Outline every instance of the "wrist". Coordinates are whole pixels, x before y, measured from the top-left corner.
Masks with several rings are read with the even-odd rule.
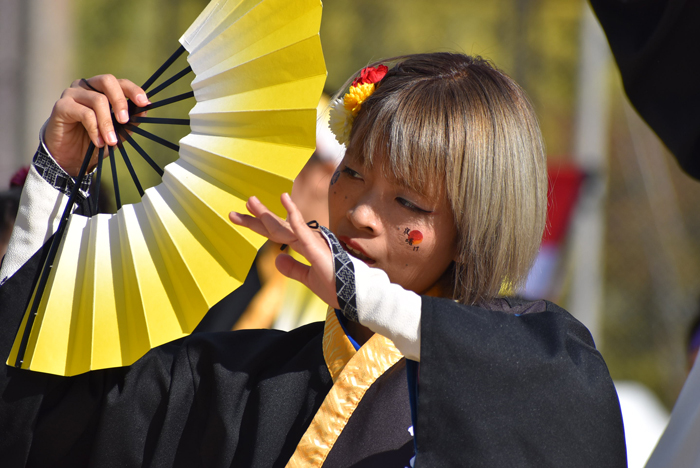
[[[334,267],[336,292],[339,309],[347,319],[355,322],[359,322],[357,311],[355,296],[356,291],[354,267],[350,256],[344,250],[335,236],[330,230],[323,226],[319,226],[319,229],[329,246],[332,254]]]
[[[73,178],[55,159],[47,147],[42,134],[40,139],[40,143],[36,153],[33,159],[32,164],[40,176],[55,189],[69,196],[75,183]],[[80,185],[79,197],[85,200],[88,196],[93,174],[89,173],[83,180]]]

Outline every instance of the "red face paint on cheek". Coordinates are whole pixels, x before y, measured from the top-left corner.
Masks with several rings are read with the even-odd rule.
[[[413,245],[417,245],[421,243],[423,239],[423,235],[420,231],[416,230],[413,230],[408,233],[408,236],[409,244]]]
[[[406,237],[405,242],[410,246],[412,246],[414,251],[418,251],[418,245],[423,241],[423,235],[420,231],[416,230],[412,230],[409,228],[405,228],[404,233]]]

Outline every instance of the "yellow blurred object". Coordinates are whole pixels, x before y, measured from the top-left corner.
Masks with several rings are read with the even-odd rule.
[[[89,218],[73,214],[34,321],[22,365],[24,369],[60,375],[73,375],[92,370],[131,364],[150,349],[190,333],[210,307],[242,283],[264,238],[227,221],[230,210],[245,212],[245,200],[253,194],[280,216],[286,216],[278,197],[291,189],[293,180],[315,149],[316,107],[327,75],[318,34],[322,8],[319,0],[213,0],[179,41],[189,53],[188,60],[196,76],[192,84],[197,103],[190,113],[191,133],[181,140],[179,159],[166,167],[161,184],[147,190],[140,203],[124,206],[114,215],[99,215]],[[14,365],[26,322],[26,314],[7,363]]]
[[[245,329],[272,328],[288,331],[306,324],[324,320],[329,306],[300,282],[287,278],[278,271],[275,266],[275,258],[280,253],[278,244],[267,244],[260,253],[256,265],[262,286],[250,303],[243,314],[233,327],[234,330]],[[302,263],[309,264],[305,258],[289,247],[287,253]]]

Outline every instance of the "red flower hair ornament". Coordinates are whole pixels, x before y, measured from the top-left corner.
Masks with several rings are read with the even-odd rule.
[[[360,71],[360,75],[354,79],[351,86],[356,86],[359,84],[373,83],[377,83],[382,80],[388,71],[388,66],[380,64],[376,67],[368,67],[364,68]]]
[[[384,65],[379,65],[375,67],[367,67],[362,69],[359,74],[353,81],[346,94],[341,98],[336,99],[332,105],[330,111],[330,117],[329,126],[339,143],[343,144],[347,146],[355,116],[357,115],[363,103],[372,95],[376,88],[376,84],[384,78],[388,71],[388,67]]]

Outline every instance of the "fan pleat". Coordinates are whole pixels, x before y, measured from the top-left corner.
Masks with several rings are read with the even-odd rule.
[[[209,167],[223,171],[221,181],[232,187],[228,180],[237,182],[240,178],[240,174],[227,172],[233,170],[258,170],[265,173],[270,173],[277,176],[275,180],[285,179],[289,185],[298,172],[306,162],[300,156],[309,152],[309,148],[284,145],[263,141],[191,134],[181,140],[181,158],[195,165],[197,159]],[[280,183],[271,181],[263,180],[261,184],[264,189],[267,183]],[[249,195],[237,188],[240,194]]]
[[[325,67],[323,62],[308,62],[308,57],[312,56],[320,47],[320,39],[317,35],[237,66],[218,65],[198,74],[191,84],[196,100],[200,102],[226,95],[238,94],[256,89],[273,88],[278,85],[295,81],[306,78],[325,76]],[[305,92],[299,88],[298,92]],[[269,72],[274,69],[274,73]]]
[[[67,372],[71,372],[77,368],[89,367],[92,343],[93,309],[91,304],[85,304],[84,298],[91,296],[92,288],[89,282],[94,273],[88,269],[81,269],[77,272],[74,287],[74,299],[70,323],[70,332],[68,336],[67,350],[65,356],[61,352],[61,358],[65,360],[63,364]],[[81,229],[78,264],[94,265],[94,252],[92,248],[91,224],[89,219],[85,218],[72,227]],[[75,360],[68,360],[64,358],[71,355],[77,356]],[[63,274],[59,269],[57,275]],[[53,287],[59,287],[55,283]],[[69,308],[64,305],[65,310]],[[47,326],[51,325],[45,322]]]
[[[127,362],[132,362],[150,349],[150,340],[144,312],[144,304],[142,298],[142,290],[139,286],[142,272],[133,261],[136,256],[146,254],[139,249],[137,234],[131,235],[133,230],[139,228],[134,223],[132,212],[134,205],[125,205],[117,213],[121,262],[121,268],[124,290],[124,308],[119,311],[120,332],[125,345],[122,350],[123,359]],[[147,291],[153,279],[144,277],[145,282],[143,286]],[[157,306],[170,309],[170,308],[167,302]]]
[[[180,41],[189,51],[197,47],[197,45],[205,42],[210,38],[224,31],[239,18],[244,15],[251,9],[264,0],[215,0],[210,2],[206,8],[192,24],[181,38]]]
[[[196,114],[202,114],[229,111],[241,111],[275,109],[275,110],[298,109],[315,109],[307,105],[309,101],[313,99],[313,95],[300,88],[320,86],[325,82],[325,76],[314,76],[309,78],[304,78],[294,82],[285,83],[260,90],[252,90],[234,95],[217,97],[202,102],[198,102],[192,110]]]
[[[201,73],[210,68],[225,62],[231,66],[249,61],[257,57],[268,54],[276,50],[318,34],[321,20],[321,9],[317,8],[319,0],[306,0],[294,2],[287,0],[268,0],[260,3],[219,34],[203,41],[196,47],[190,50],[189,61],[196,73]],[[266,28],[260,28],[259,24],[265,24]],[[229,43],[228,47],[221,46]]]
[[[163,261],[161,252],[142,204],[135,204],[124,210],[128,222],[129,242],[132,251],[134,266],[137,270],[138,284],[141,289],[141,298],[149,339],[150,347],[154,347],[184,335],[183,330],[187,328],[187,320],[174,288],[170,277]]]
[[[123,365],[121,337],[117,310],[123,309],[123,279],[121,275],[121,254],[117,251],[118,241],[118,220],[114,215],[100,214],[90,219],[90,247],[93,251],[94,263],[88,270],[90,276],[86,278],[85,293],[82,300],[83,306],[92,307],[93,315],[92,342],[92,361],[89,367],[98,369]]]
[[[316,111],[307,109],[286,110],[249,111],[241,112],[221,112],[201,114],[194,112],[190,113],[192,133],[211,136],[230,137],[268,142],[285,145],[297,146],[309,149],[313,148],[315,144],[315,129]]]

